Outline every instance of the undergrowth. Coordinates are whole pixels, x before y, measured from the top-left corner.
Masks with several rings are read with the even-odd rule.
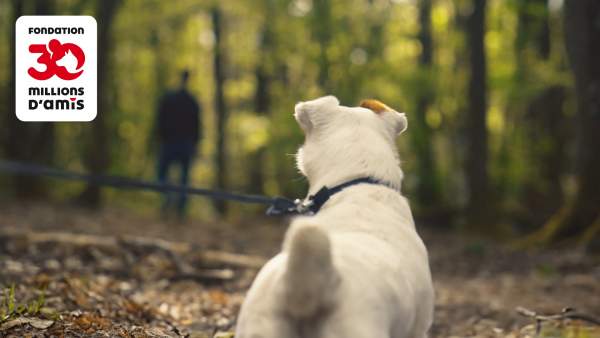
[[[40,315],[42,308],[44,307],[46,294],[45,289],[41,289],[37,298],[22,303],[17,301],[15,295],[15,286],[13,283],[9,288],[5,288],[1,296],[2,298],[0,302],[0,324],[7,321],[18,317],[27,316],[31,317]]]

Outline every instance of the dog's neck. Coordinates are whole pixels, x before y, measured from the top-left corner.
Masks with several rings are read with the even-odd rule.
[[[400,191],[403,177],[403,173],[400,167],[396,165],[396,166],[386,168],[380,167],[376,170],[368,171],[358,170],[360,171],[349,171],[348,166],[341,168],[332,168],[326,171],[316,179],[309,179],[309,187],[308,196],[313,195],[323,187],[327,187],[331,188],[352,180],[358,178],[365,177],[369,177],[379,181],[384,182],[394,189]]]

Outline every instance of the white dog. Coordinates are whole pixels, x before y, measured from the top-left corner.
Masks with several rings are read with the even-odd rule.
[[[314,215],[296,217],[286,235],[282,252],[269,261],[260,271],[248,293],[239,315],[236,338],[425,338],[432,322],[434,297],[426,248],[417,233],[407,200],[400,193],[402,175],[394,139],[407,128],[406,114],[396,112],[379,101],[371,100],[363,101],[360,107],[344,107],[332,95],[297,104],[294,115],[306,136],[305,144],[297,152],[297,165],[310,183],[309,194],[317,203],[319,192],[324,186],[330,189],[321,208],[313,208]]]

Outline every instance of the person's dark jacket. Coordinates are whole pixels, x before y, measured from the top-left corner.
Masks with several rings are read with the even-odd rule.
[[[176,91],[168,93],[162,98],[159,106],[157,123],[158,135],[161,143],[168,143],[191,142],[196,144],[201,137],[202,130],[201,107],[192,95],[186,89],[181,89]]]

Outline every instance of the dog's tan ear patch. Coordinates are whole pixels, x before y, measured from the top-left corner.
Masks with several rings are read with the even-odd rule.
[[[365,99],[360,102],[360,107],[366,108],[371,110],[376,113],[379,114],[386,111],[393,111],[393,110],[382,102],[378,100],[372,99]]]

